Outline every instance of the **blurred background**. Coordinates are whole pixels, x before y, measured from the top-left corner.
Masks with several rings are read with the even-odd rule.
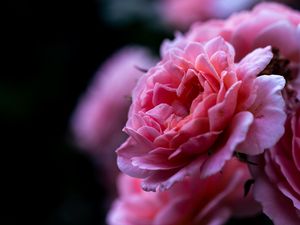
[[[158,15],[156,1],[138,0],[106,0],[88,0],[84,1],[74,0],[53,0],[35,1],[16,0],[5,2],[3,24],[1,32],[3,38],[1,51],[2,55],[2,68],[0,84],[0,113],[1,125],[3,132],[1,149],[4,154],[2,189],[4,211],[3,224],[80,225],[97,225],[105,224],[107,187],[101,182],[101,176],[105,176],[101,168],[95,166],[91,158],[75,145],[70,132],[70,118],[78,102],[78,98],[83,94],[93,76],[103,61],[121,47],[130,44],[137,44],[149,47],[154,55],[158,56],[160,43],[167,38],[172,38],[176,26],[169,26]],[[266,224],[271,224],[265,217],[261,215]],[[240,224],[237,220],[228,224]],[[296,3],[291,2],[293,7],[297,7]],[[246,223],[253,224],[255,219]],[[186,30],[183,26],[177,28]]]

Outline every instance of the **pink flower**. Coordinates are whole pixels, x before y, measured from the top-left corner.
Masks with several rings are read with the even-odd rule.
[[[214,175],[202,180],[187,178],[182,182],[175,185],[167,191],[163,192],[144,192],[140,187],[140,180],[123,175],[120,177],[118,185],[120,197],[115,201],[107,218],[109,225],[179,225],[183,224],[188,225],[194,225],[199,224],[206,225],[210,224],[219,225],[223,224],[232,216],[243,217],[255,214],[259,209],[258,204],[254,202],[251,193],[245,197],[243,195],[243,188],[244,182],[250,178],[247,165],[235,159],[231,159],[225,166],[222,172]]]
[[[201,21],[213,18],[224,18],[228,16],[232,13],[240,10],[248,8],[257,1],[255,0],[249,0],[237,1],[223,0],[221,1],[215,0],[161,0],[160,7],[160,13],[166,22],[178,28],[184,29],[189,27],[192,23],[197,21]]]
[[[131,103],[131,91],[143,73],[138,67],[147,69],[154,64],[154,60],[147,50],[141,47],[125,47],[116,53],[101,66],[91,83],[86,92],[81,98],[77,107],[71,119],[71,128],[76,142],[81,148],[89,153],[96,164],[100,166],[101,172],[108,175],[101,178],[108,188],[107,193],[114,195],[115,180],[119,172],[116,163],[116,156],[114,151],[126,138],[125,134],[121,131],[126,122],[128,110]]]
[[[228,42],[232,44],[236,52],[236,60],[239,60],[253,50],[259,47],[265,47],[270,45],[274,48],[279,49],[279,55],[281,59],[288,60],[289,64],[286,66],[290,73],[289,78],[295,78],[300,75],[300,13],[286,6],[275,3],[260,3],[251,11],[246,11],[234,14],[226,20],[213,20],[202,23],[196,23],[191,28],[184,36],[177,34],[175,41],[165,41],[161,49],[162,56],[167,52],[169,48],[180,47],[185,40],[200,42],[206,41],[217,36],[221,36]],[[299,86],[300,81],[295,81],[295,85]],[[300,93],[297,94],[300,98]],[[282,71],[276,71],[277,73]]]
[[[257,170],[256,167],[254,172],[255,178],[254,193],[256,200],[260,202],[262,205],[264,213],[270,217],[276,225],[288,224],[289,225],[298,225],[300,220],[300,107],[288,118],[286,125],[286,131],[284,135],[275,147],[265,153],[264,157],[265,165],[261,170]]]
[[[174,47],[169,49],[162,61],[148,71],[139,81],[133,92],[133,101],[129,113],[129,117],[124,131],[130,136],[127,140],[117,151],[119,168],[128,175],[139,178],[143,178],[142,185],[145,190],[162,190],[170,188],[174,182],[183,180],[185,176],[195,176],[206,177],[221,171],[226,161],[230,159],[235,151],[251,155],[259,154],[276,143],[283,134],[285,117],[283,101],[281,91],[285,84],[284,77],[276,75],[266,75],[258,76],[270,62],[273,56],[270,47],[256,49],[245,57],[238,63],[234,63],[234,56],[235,52],[232,46],[221,38],[217,37],[207,42],[186,42],[182,49]]]
[[[236,52],[236,60],[240,59],[253,50],[259,47],[264,47],[269,45],[279,50],[278,59],[273,63],[280,65],[271,72],[285,76],[288,81],[285,92],[294,91],[299,101],[300,99],[300,16],[300,12],[283,5],[275,3],[260,3],[251,11],[246,11],[235,14],[226,20],[214,20],[203,23],[194,24],[186,35],[178,34],[174,41],[165,41],[161,49],[162,56],[167,53],[169,48],[177,47],[182,48],[186,40],[191,41],[202,42],[220,35],[234,47]],[[279,66],[284,62],[288,63],[282,66]]]
[[[110,58],[101,67],[92,81],[87,91],[81,98],[72,118],[72,130],[74,134],[76,142],[84,149],[91,152],[96,152],[104,148],[109,148],[112,152],[125,138],[121,131],[126,122],[127,118],[128,109],[131,103],[131,91],[143,73],[138,67],[147,69],[154,64],[153,58],[146,49],[139,47],[125,47]]]
[[[286,58],[299,63],[300,61],[300,44],[299,40],[300,36],[300,13],[289,8],[283,5],[272,3],[261,3],[252,10],[251,12],[238,14],[233,16],[227,21],[228,29],[233,30],[229,41],[237,49],[237,57],[240,58],[247,54],[250,51],[258,47],[263,47],[270,44],[273,47],[279,48],[282,55]]]

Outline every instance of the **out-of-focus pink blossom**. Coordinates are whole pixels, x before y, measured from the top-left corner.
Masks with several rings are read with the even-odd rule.
[[[281,92],[285,84],[284,77],[276,75],[264,75],[258,76],[270,62],[273,56],[270,47],[259,48],[245,56],[239,63],[234,63],[235,52],[232,46],[221,38],[217,37],[206,42],[185,42],[185,46],[170,48],[161,62],[149,70],[139,81],[133,92],[133,101],[129,113],[129,118],[124,131],[130,136],[127,140],[117,151],[119,168],[127,174],[134,177],[143,178],[142,185],[145,190],[162,190],[170,188],[174,182],[181,181],[186,175],[205,177],[212,175],[221,171],[226,161],[232,158],[234,151],[251,155],[259,154],[276,143],[283,134],[285,117],[284,108],[284,103]]]
[[[252,11],[234,15],[228,19],[227,24],[229,30],[231,30],[231,34],[229,42],[237,49],[237,57],[241,58],[254,48],[261,47],[268,45],[278,48],[283,56],[295,62],[300,62],[300,44],[299,40],[300,34],[300,13],[289,8],[283,5],[272,3],[261,3],[252,10]]]
[[[167,52],[169,48],[180,47],[186,40],[199,42],[206,41],[212,38],[220,35],[228,42],[232,44],[236,52],[236,60],[238,61],[251,51],[259,47],[264,47],[270,45],[274,48],[280,49],[279,50],[280,57],[289,61],[288,67],[291,78],[295,79],[298,75],[298,80],[294,80],[295,85],[299,86],[300,68],[300,12],[283,5],[275,3],[260,3],[251,11],[244,11],[233,15],[226,20],[211,20],[206,22],[194,24],[185,36],[178,33],[174,41],[165,41],[161,49],[161,54],[163,55]],[[300,97],[300,93],[298,93],[298,97]]]
[[[197,21],[201,21],[214,18],[224,18],[228,16],[232,13],[238,11],[248,8],[256,2],[256,0],[237,0],[235,1],[227,0],[169,0],[161,0],[159,6],[161,15],[166,22],[176,27],[181,29],[185,29],[189,27],[192,23]]]
[[[275,225],[281,225],[285,224],[292,225],[298,225],[300,221],[300,106],[296,110],[292,112],[286,124],[286,130],[284,135],[278,143],[270,151],[266,151],[264,158],[265,166],[259,170],[257,168],[253,168],[255,177],[254,192],[255,197],[262,205],[264,213],[272,219]]]
[[[100,180],[108,187],[107,193],[114,195],[115,180],[119,172],[117,168],[115,149],[126,139],[126,135],[122,131],[127,119],[128,110],[131,103],[131,94],[132,90],[143,73],[141,69],[147,69],[154,64],[154,59],[146,49],[141,47],[133,46],[123,48],[106,61],[100,68],[91,83],[86,92],[81,98],[73,116],[71,122],[71,127],[75,141],[81,149],[89,153],[95,163],[100,165],[101,171],[107,175]]]
[[[91,152],[98,152],[102,149],[108,149],[113,152],[114,148],[120,144],[125,138],[121,131],[127,119],[128,109],[131,103],[131,94],[132,90],[143,73],[139,68],[146,69],[154,64],[153,58],[146,49],[139,47],[125,47],[108,59],[100,68],[91,83],[86,92],[81,98],[72,118],[72,130],[75,137],[75,141],[84,149]]]
[[[235,159],[232,159],[226,164],[221,173],[218,173],[205,179],[191,178],[186,178],[183,182],[175,184],[172,188],[164,192],[144,192],[140,186],[140,180],[121,174],[118,185],[120,197],[115,201],[107,218],[109,225],[182,225],[195,225],[199,224],[206,225],[219,225],[223,224],[232,216],[243,217],[252,215],[259,210],[259,206],[254,201],[250,193],[245,198],[243,195],[243,185],[250,177],[246,163],[242,163]]]

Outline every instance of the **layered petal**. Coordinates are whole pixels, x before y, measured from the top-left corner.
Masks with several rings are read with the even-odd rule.
[[[182,181],[188,176],[208,177],[221,171],[226,162],[231,159],[234,152],[238,151],[252,155],[260,154],[265,149],[274,144],[282,136],[285,118],[284,105],[281,93],[285,82],[281,76],[259,76],[272,59],[273,55],[270,47],[260,48],[250,53],[239,63],[235,63],[235,49],[220,36],[204,42],[186,41],[182,48],[169,45],[162,60],[142,77],[133,92],[133,102],[129,112],[127,126],[123,129],[130,137],[117,151],[119,168],[126,174],[143,179],[142,184],[143,188],[148,191],[161,191],[170,188],[174,183]],[[276,125],[271,129],[267,127],[276,120]]]

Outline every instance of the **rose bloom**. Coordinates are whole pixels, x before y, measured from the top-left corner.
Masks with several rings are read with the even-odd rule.
[[[228,16],[232,13],[244,9],[248,8],[256,2],[256,0],[235,0],[237,1],[225,0],[220,1],[218,0],[161,0],[158,4],[159,11],[164,20],[169,24],[181,29],[185,29],[189,27],[192,23],[197,21],[201,21],[213,18],[224,18]]]
[[[294,62],[300,62],[300,13],[286,6],[274,3],[261,3],[255,7],[252,11],[233,15],[226,23],[231,34],[228,41],[237,49],[237,57],[240,58],[247,54],[250,51],[258,47],[263,47],[267,45],[270,45],[279,49],[281,54],[286,58]]]
[[[270,217],[276,225],[288,224],[289,225],[298,225],[300,221],[300,107],[298,107],[291,115],[287,121],[286,126],[286,132],[279,142],[270,151],[266,151],[264,158],[265,166],[260,170],[254,168],[255,181],[254,190],[255,197],[262,205],[264,213]]]
[[[250,11],[245,11],[234,14],[226,20],[212,20],[200,23],[195,23],[187,33],[184,38],[193,41],[206,41],[219,35],[232,44],[236,51],[236,59],[239,60],[255,48],[262,47],[269,45],[278,48],[283,56],[295,63],[299,63],[300,59],[300,12],[283,5],[276,3],[260,3]],[[179,44],[175,41],[166,41],[164,48],[175,43]]]
[[[246,164],[240,162],[236,159],[231,159],[224,167],[222,173],[218,173],[205,179],[198,179],[186,178],[183,182],[175,184],[172,188],[164,192],[144,192],[141,188],[139,179],[129,177],[123,174],[119,178],[118,186],[119,190],[119,197],[114,203],[108,215],[107,220],[109,225],[183,225],[195,225],[199,224],[206,225],[220,225],[225,223],[231,216],[242,217],[254,215],[260,209],[257,203],[253,199],[250,192],[245,198],[243,195],[243,185],[250,177]]]
[[[76,141],[81,148],[91,152],[98,152],[105,148],[109,148],[111,151],[122,142],[125,138],[121,131],[126,122],[128,110],[131,103],[131,94],[132,90],[143,73],[139,68],[148,68],[154,64],[154,59],[146,49],[136,46],[125,47],[117,52],[102,65],[91,82],[86,92],[80,99],[77,107],[71,119],[71,127]],[[119,94],[114,94],[116,92]]]
[[[260,74],[270,62],[273,56],[270,47],[261,48],[257,49],[246,56],[238,63],[234,63],[235,52],[232,46],[221,38],[217,37],[207,42],[186,42],[182,49],[174,47],[169,49],[162,61],[148,71],[139,81],[133,92],[133,102],[130,109],[127,123],[124,131],[130,136],[127,140],[117,151],[119,168],[125,173],[131,176],[143,179],[142,183],[143,189],[149,191],[164,190],[170,188],[174,182],[183,180],[185,176],[195,176],[206,177],[221,171],[226,161],[230,159],[235,151],[251,155],[259,154],[276,143],[283,134],[285,117],[284,104],[281,92],[285,84],[284,77],[277,75],[264,75]]]
[[[219,35],[234,46],[236,53],[236,60],[239,60],[251,51],[259,47],[264,47],[269,45],[279,50],[279,57],[282,62],[286,62],[287,71],[275,71],[280,74],[288,74],[288,78],[292,80],[292,86],[296,87],[297,90],[300,90],[300,20],[300,12],[283,5],[276,3],[260,3],[251,11],[244,11],[233,15],[226,20],[211,20],[206,22],[194,24],[188,32],[184,36],[178,33],[174,41],[165,41],[161,49],[161,54],[163,55],[167,52],[169,48],[177,47],[181,47],[182,43],[187,40],[199,42],[206,41]],[[300,94],[298,91],[298,98],[300,98]]]

